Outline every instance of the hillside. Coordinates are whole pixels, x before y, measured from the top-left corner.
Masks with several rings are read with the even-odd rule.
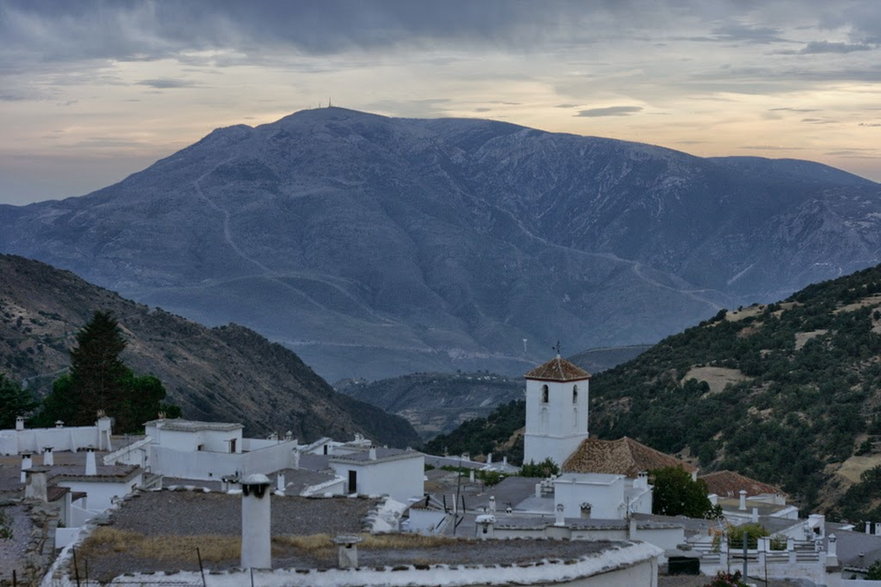
[[[17,256],[0,255],[0,370],[15,380],[24,381],[38,393],[47,391],[53,379],[67,368],[75,334],[91,317],[94,310],[110,310],[118,320],[128,345],[121,358],[138,373],[156,375],[165,385],[170,401],[181,406],[186,418],[244,423],[247,434],[260,435],[291,430],[299,440],[308,441],[324,435],[346,438],[359,431],[383,443],[404,447],[418,440],[408,422],[365,403],[338,394],[292,352],[239,325],[208,328],[156,308],[133,303],[108,290],[89,284],[71,273]]]
[[[413,372],[491,371],[519,376],[559,339],[573,349],[652,343],[728,306],[777,300],[810,283],[881,262],[881,186],[839,170],[804,161],[751,158],[702,158],[650,145],[548,132],[480,119],[400,120],[335,107],[298,112],[267,125],[225,127],[121,182],[82,197],[18,207],[0,206],[0,251],[47,261],[138,301],[214,326],[235,321],[293,349],[329,381],[347,377],[375,379]]]
[[[523,376],[509,377],[486,372],[460,373],[455,374],[439,373],[416,373],[369,382],[361,380],[343,380],[334,385],[338,391],[402,417],[409,421],[424,440],[450,432],[465,421],[488,416],[497,406],[521,399],[525,392]],[[605,370],[636,356],[650,347],[646,345],[636,345],[627,347],[592,349],[577,354],[569,359],[593,373]]]
[[[467,420],[488,416],[498,405],[522,398],[524,391],[523,380],[487,373],[467,373],[453,374],[431,373],[416,373],[408,375],[370,382],[351,381],[336,385],[337,390],[359,400],[372,404],[386,411],[403,417],[412,425],[423,439],[429,439],[441,433],[449,432]]]
[[[602,438],[633,437],[659,450],[693,456],[704,470],[733,469],[766,482],[779,484],[806,508],[818,506],[833,513],[844,508],[843,492],[881,462],[881,286],[881,265],[835,280],[809,286],[780,303],[752,306],[729,312],[721,311],[712,319],[667,338],[633,360],[595,376],[591,383],[590,431]],[[506,442],[523,420],[507,415],[506,420],[516,423],[497,433],[493,442]],[[466,438],[454,434],[439,440],[455,451]],[[864,499],[864,506],[877,505],[876,497]],[[868,495],[866,486],[852,495]],[[850,516],[861,509],[851,503]],[[523,403],[516,406],[522,415]]]

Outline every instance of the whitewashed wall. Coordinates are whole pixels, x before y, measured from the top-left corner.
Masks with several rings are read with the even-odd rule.
[[[405,503],[411,498],[422,498],[424,494],[424,457],[420,454],[409,458],[390,460],[365,461],[356,463],[330,461],[330,465],[338,476],[348,481],[348,472],[353,469],[357,474],[357,487],[355,493],[366,495],[380,495],[387,494],[394,499]]]
[[[626,502],[624,492],[626,479],[621,475],[586,474],[570,474],[561,475],[554,483],[555,506],[559,504],[563,504],[565,517],[577,518],[581,516],[581,504],[586,502],[592,505],[590,517],[600,519],[624,519]]]

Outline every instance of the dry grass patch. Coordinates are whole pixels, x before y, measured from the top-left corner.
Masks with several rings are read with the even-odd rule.
[[[92,557],[123,552],[139,558],[167,561],[194,560],[197,547],[204,562],[219,562],[240,557],[241,551],[241,542],[240,537],[211,535],[179,536],[174,535],[146,536],[137,532],[104,526],[97,528],[87,539],[79,550],[81,556]]]
[[[357,535],[363,540],[358,545],[359,549],[377,550],[386,549],[409,549],[432,548],[453,543],[461,543],[461,540],[449,537],[439,536],[427,536],[415,534],[382,534],[374,535],[361,533]],[[333,537],[328,534],[318,534],[307,536],[298,536],[294,535],[282,536],[274,536],[272,540],[274,545],[281,547],[291,547],[316,557],[328,556],[336,552],[337,545],[333,543]]]

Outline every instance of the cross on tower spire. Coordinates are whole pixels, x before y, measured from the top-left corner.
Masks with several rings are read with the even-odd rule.
[[[557,358],[560,358],[561,354],[561,347],[559,339],[556,344],[552,349],[556,351]]]

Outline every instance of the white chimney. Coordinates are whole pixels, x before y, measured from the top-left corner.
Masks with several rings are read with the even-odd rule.
[[[369,449],[368,454],[368,458],[373,461],[377,460],[376,446],[371,446]]]
[[[96,458],[95,455],[94,448],[88,447],[87,449],[85,465],[85,475],[90,476],[98,475],[97,474]]]
[[[758,523],[759,516],[758,511],[758,507],[753,507],[751,511],[751,522],[754,523]]]
[[[871,528],[872,530],[871,523],[872,522],[867,521],[865,523],[865,533],[867,534],[871,534]]]
[[[242,481],[242,526],[241,567],[245,569],[251,568],[266,569],[271,569],[271,516],[270,499],[268,488],[271,484],[269,478],[262,474],[252,474]]]
[[[23,485],[27,480],[27,475],[26,471],[32,468],[32,458],[30,453],[23,453],[22,456],[21,466],[20,481]]]
[[[833,533],[828,536],[827,543],[827,550],[826,567],[838,566],[837,551],[837,536]]]
[[[24,430],[24,417],[22,416],[17,416],[15,422],[15,429],[16,431],[20,431]]]
[[[285,475],[279,471],[276,478],[277,484],[276,490],[278,494],[284,495],[285,489],[286,488]]]
[[[296,470],[300,469],[300,451],[299,447],[295,447],[292,452],[292,468]]]
[[[288,441],[289,441],[293,440],[292,431],[288,430],[290,431],[286,431],[285,436],[285,440]]]
[[[482,514],[475,517],[477,537],[482,540],[490,539],[494,537],[494,528],[495,516],[491,514]]]
[[[508,461],[507,456],[503,456],[503,462],[502,460],[503,465],[507,466],[508,465]]]
[[[58,428],[63,428],[64,426],[64,422],[61,420],[57,420],[55,423],[55,427]]]
[[[487,465],[491,465],[493,462],[493,456],[491,452],[489,454],[488,452],[486,459],[486,463]]]
[[[475,473],[473,469],[472,469],[470,470],[469,471],[469,482],[474,483],[475,481]]]
[[[54,458],[53,447],[49,446],[43,448],[43,466],[54,466]]]
[[[334,538],[333,542],[338,545],[338,564],[341,569],[358,568],[358,553],[357,544],[363,539],[355,535],[341,535]]]
[[[746,506],[746,499],[747,493],[745,490],[741,489],[739,492],[739,507],[738,509],[742,511],[746,511],[747,507]]]
[[[556,505],[555,510],[555,521],[554,526],[565,526],[564,512],[565,508],[563,504],[561,503]]]
[[[881,535],[881,523],[875,521],[874,526],[874,534],[877,535]]]
[[[489,499],[489,511],[494,514],[496,511],[496,500],[494,496],[490,496]]]

